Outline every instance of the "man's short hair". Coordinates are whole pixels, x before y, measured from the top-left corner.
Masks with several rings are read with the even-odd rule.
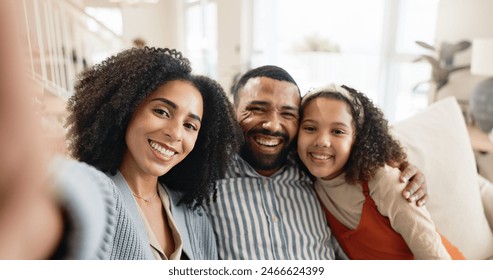
[[[286,81],[292,83],[298,88],[298,92],[300,95],[300,91],[297,84],[290,74],[287,71],[280,67],[271,65],[265,65],[249,70],[241,76],[237,83],[233,88],[232,95],[233,93],[234,101],[235,105],[238,104],[239,96],[239,92],[251,78],[261,77],[265,77],[273,79],[280,81]]]

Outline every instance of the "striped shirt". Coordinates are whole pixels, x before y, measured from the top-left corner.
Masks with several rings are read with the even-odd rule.
[[[217,201],[212,203],[207,210],[211,219],[218,243],[219,259],[236,259],[257,260],[261,259],[278,260],[300,260],[335,259],[334,246],[338,248],[338,243],[333,244],[331,233],[313,187],[313,183],[307,176],[302,174],[297,166],[287,165],[270,177],[261,176],[244,160],[237,156],[229,168],[225,179],[218,180],[218,188]]]

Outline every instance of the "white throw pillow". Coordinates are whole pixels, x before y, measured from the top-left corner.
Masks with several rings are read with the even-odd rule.
[[[393,125],[393,133],[406,150],[410,163],[416,165],[425,174],[428,188],[429,200],[426,206],[435,222],[437,229],[469,259],[486,259],[493,256],[493,234],[486,219],[481,199],[475,160],[463,115],[455,97],[448,97],[431,105],[423,111],[408,119],[399,122]]]

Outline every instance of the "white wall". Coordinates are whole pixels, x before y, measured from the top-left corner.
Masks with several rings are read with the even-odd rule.
[[[176,0],[162,0],[155,4],[134,5],[122,4],[123,32],[125,42],[131,42],[137,37],[143,38],[149,46],[162,47],[168,47],[182,49],[181,37],[180,35],[183,31],[182,21],[180,15],[180,1]]]
[[[251,38],[249,28],[249,22],[251,19],[251,0],[216,0],[217,4],[218,25],[217,36],[218,53],[217,70],[217,80],[224,87],[225,91],[229,93],[230,88],[233,76],[237,73],[245,70],[246,61],[249,57]],[[122,5],[123,31],[125,42],[131,42],[137,37],[141,37],[151,46],[176,48],[182,51],[185,49],[183,32],[184,30],[182,14],[183,8],[182,4],[180,0],[162,0],[157,4],[149,5]]]
[[[453,43],[463,40],[468,40],[472,42],[472,39],[478,37],[493,37],[493,0],[442,0],[439,2],[436,29],[436,47],[443,42]],[[450,76],[449,83],[438,92],[441,97],[453,95],[463,100],[468,100],[476,84],[487,77],[472,76],[468,70],[464,70],[456,72]],[[471,57],[471,48],[467,49],[469,50],[458,53],[455,58],[454,64],[459,65],[469,64]]]
[[[227,93],[229,93],[233,78],[237,73],[245,71],[248,66],[249,57],[251,53],[251,29],[252,7],[252,1],[248,0],[216,0],[217,6],[218,43],[217,80],[223,87]]]

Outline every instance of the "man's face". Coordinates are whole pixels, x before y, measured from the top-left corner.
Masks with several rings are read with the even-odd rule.
[[[285,162],[289,147],[297,132],[299,121],[299,110],[300,98],[297,86],[289,82],[276,80],[264,77],[257,77],[249,80],[239,92],[239,99],[236,105],[236,111],[237,119],[244,133],[245,143],[241,151],[241,156],[262,175],[269,176],[278,170]]]

